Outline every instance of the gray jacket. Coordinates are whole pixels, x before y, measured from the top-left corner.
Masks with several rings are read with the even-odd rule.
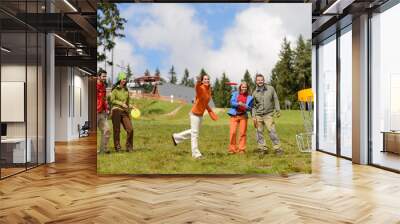
[[[257,86],[252,95],[254,98],[254,102],[252,110],[252,117],[265,115],[271,113],[275,111],[280,111],[280,109],[279,100],[275,90],[272,86],[266,84],[262,87]]]

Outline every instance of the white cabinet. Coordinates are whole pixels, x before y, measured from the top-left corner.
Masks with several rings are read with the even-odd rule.
[[[32,152],[31,154],[32,142],[30,138],[29,137],[26,141],[27,145],[25,152],[25,138],[8,138],[6,139],[2,139],[1,141],[2,147],[6,147],[8,150],[12,151],[12,163],[20,163],[31,162]]]

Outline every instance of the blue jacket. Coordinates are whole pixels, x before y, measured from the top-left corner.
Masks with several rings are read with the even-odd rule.
[[[231,105],[231,109],[228,111],[228,115],[233,116],[237,115],[237,109],[239,105],[237,100],[239,92],[237,91],[236,91],[232,93],[230,103]],[[245,114],[247,118],[247,112],[252,110],[253,105],[253,97],[250,95],[247,96],[246,105],[246,110]]]

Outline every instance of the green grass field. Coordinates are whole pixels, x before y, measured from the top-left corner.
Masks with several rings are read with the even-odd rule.
[[[277,131],[285,153],[280,156],[273,154],[261,155],[256,150],[255,130],[250,119],[248,124],[247,141],[247,150],[245,154],[238,154],[232,155],[228,154],[229,132],[229,116],[224,111],[218,112],[219,121],[212,121],[208,116],[204,117],[203,123],[200,129],[199,148],[205,158],[198,160],[191,158],[190,140],[174,146],[171,139],[171,134],[185,130],[190,127],[189,118],[190,105],[185,105],[174,115],[165,115],[181,105],[181,104],[162,101],[146,100],[141,99],[134,102],[141,110],[143,116],[138,120],[133,120],[134,134],[134,152],[115,153],[113,149],[113,141],[111,136],[109,145],[112,150],[112,154],[100,154],[97,158],[97,169],[99,174],[274,174],[285,175],[297,172],[311,173],[311,157],[309,153],[302,153],[297,150],[295,135],[303,130],[302,120],[300,111],[282,111],[282,117],[276,120]],[[121,144],[124,150],[126,134],[121,127]],[[264,136],[272,149],[267,131]]]

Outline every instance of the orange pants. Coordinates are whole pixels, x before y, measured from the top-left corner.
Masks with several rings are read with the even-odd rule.
[[[240,115],[238,116],[231,116],[230,123],[230,137],[229,152],[234,153],[240,152],[244,152],[246,148],[246,142],[247,122],[247,117],[244,115]],[[239,128],[239,145],[238,147],[236,143],[237,133],[238,126]]]

